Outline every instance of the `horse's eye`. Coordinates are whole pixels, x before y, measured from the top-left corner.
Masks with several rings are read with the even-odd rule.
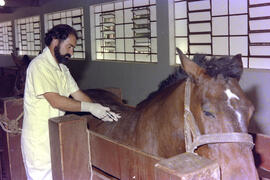
[[[215,118],[215,117],[212,113],[207,111],[203,111],[206,116],[210,117]]]

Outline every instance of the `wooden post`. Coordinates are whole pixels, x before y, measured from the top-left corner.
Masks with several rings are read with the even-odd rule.
[[[52,170],[53,180],[85,180],[90,179],[89,161],[89,157],[87,131],[87,122],[85,118],[73,114],[71,115],[63,116],[55,118],[49,119],[49,130],[50,138],[51,154]]]

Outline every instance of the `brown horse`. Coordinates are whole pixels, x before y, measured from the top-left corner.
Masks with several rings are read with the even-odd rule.
[[[224,57],[217,59],[206,60],[205,56],[198,55],[194,57],[194,61],[189,59],[179,51],[182,67],[161,84],[160,88],[146,99],[134,108],[128,106],[122,103],[121,100],[112,94],[103,90],[87,90],[86,92],[94,101],[110,107],[114,111],[120,113],[122,117],[118,122],[111,123],[89,118],[89,125],[90,129],[125,144],[136,147],[146,152],[162,157],[167,158],[188,151],[193,152],[193,148],[197,154],[217,161],[220,165],[222,179],[231,180],[235,179],[240,180],[248,179],[253,180],[258,178],[251,149],[247,144],[250,140],[245,140],[245,135],[248,136],[247,129],[254,108],[250,101],[247,99],[238,82],[243,71],[241,55],[237,55],[233,57]],[[196,139],[201,134],[206,136],[205,143],[200,143],[191,148]],[[193,124],[186,123],[185,117],[190,119]],[[186,127],[190,128],[192,133],[187,132]],[[194,62],[195,61],[200,64],[200,66]],[[207,140],[209,134],[209,139],[215,140]]]

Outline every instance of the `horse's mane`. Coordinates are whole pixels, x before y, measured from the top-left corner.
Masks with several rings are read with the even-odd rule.
[[[209,61],[206,57],[206,55],[200,54],[195,54],[193,60],[193,61],[206,70],[206,74],[207,74],[211,77],[217,78],[216,77],[220,74],[226,79],[231,78],[235,78],[239,80],[243,71],[242,64],[241,64],[230,56],[223,56],[219,58],[215,57],[212,57]],[[188,76],[181,66],[177,67],[179,68],[175,68],[174,72],[171,74],[164,80],[160,83],[157,90],[149,94],[147,98],[138,104],[137,107],[142,107],[147,102],[158,94],[163,90],[181,81],[185,80]]]

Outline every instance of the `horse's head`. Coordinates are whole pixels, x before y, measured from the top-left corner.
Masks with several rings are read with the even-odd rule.
[[[231,58],[222,58],[227,61],[223,64],[221,59],[213,59],[204,63],[202,68],[185,56],[180,50],[178,50],[183,68],[191,80],[190,93],[190,110],[193,115],[199,131],[202,135],[207,134],[218,134],[216,138],[220,137],[224,134],[235,132],[242,133],[247,133],[247,130],[250,119],[254,110],[252,103],[247,99],[243,91],[239,85],[238,81],[243,70],[242,64],[241,55],[237,55]],[[212,142],[209,144],[199,146],[196,152],[200,155],[217,161],[220,165],[222,179],[258,179],[251,148],[247,144],[242,142],[227,143],[216,143]],[[230,136],[227,138],[234,138],[236,137]]]

